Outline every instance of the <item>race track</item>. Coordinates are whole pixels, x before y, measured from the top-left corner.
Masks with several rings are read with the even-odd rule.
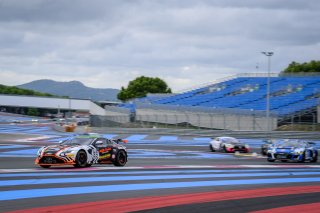
[[[0,212],[7,212],[130,212],[134,211],[151,212],[257,212],[262,211],[283,212],[300,211],[308,209],[312,212],[318,212],[320,204],[320,163],[270,163],[261,155],[239,155],[209,152],[208,143],[210,138],[150,135],[138,134],[122,134],[104,133],[105,137],[112,138],[125,138],[129,140],[127,146],[129,155],[127,165],[121,168],[110,165],[98,165],[88,168],[79,169],[71,167],[54,167],[50,169],[43,169],[34,165],[35,154],[38,148],[44,145],[57,143],[61,140],[72,136],[72,133],[59,133],[52,130],[48,125],[15,125],[1,124],[0,132]],[[258,152],[261,143],[261,139],[243,139],[252,146],[254,152]]]

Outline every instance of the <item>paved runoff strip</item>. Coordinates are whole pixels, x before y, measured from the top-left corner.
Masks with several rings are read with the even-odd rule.
[[[320,165],[166,165],[162,166],[154,165],[155,166],[152,165],[148,166],[138,166],[116,167],[104,167],[98,166],[100,167],[81,168],[65,167],[61,168],[61,167],[46,169],[39,168],[17,169],[0,169],[0,173],[8,173],[31,172],[62,172],[69,171],[67,172],[78,171],[90,171],[113,170],[124,170],[147,169],[188,169],[195,168],[193,169],[214,168],[226,169],[229,168],[320,168]]]
[[[43,206],[43,204],[37,204],[39,198],[48,206],[61,199],[68,198],[63,208],[67,212],[80,208],[71,208],[72,204],[82,206],[78,201],[79,197],[82,202],[88,202],[87,197],[108,195],[103,202],[113,210],[114,201],[108,204],[111,200],[120,199],[119,193],[133,196],[133,198],[124,198],[128,204],[130,199],[140,199],[130,205],[120,205],[119,208],[125,207],[130,211],[147,209],[167,206],[168,202],[164,202],[166,197],[172,206],[183,204],[197,203],[207,200],[211,202],[222,200],[237,200],[243,198],[250,198],[293,194],[320,193],[320,165],[266,165],[231,165],[209,165],[205,166],[185,165],[167,166],[119,167],[105,166],[79,169],[71,167],[67,167],[52,169],[32,168],[31,172],[27,169],[13,170],[8,169],[6,173],[0,173],[0,205],[9,210]],[[168,191],[167,197],[161,196],[156,196],[147,202],[148,197],[142,197],[149,194],[154,194],[159,190]],[[182,192],[195,192],[191,194],[185,193],[178,195],[169,195],[173,193],[177,193],[180,188]],[[236,186],[242,190],[225,192],[220,190],[228,190]],[[51,206],[41,209],[45,212],[57,208]],[[88,209],[82,212],[97,212],[98,208],[96,205],[96,209]],[[33,205],[24,205],[26,198]],[[202,193],[204,189],[211,191]],[[88,208],[93,205],[86,203]],[[98,193],[106,193],[104,194],[94,195]],[[33,209],[34,213],[39,210]],[[284,184],[291,187],[286,188]],[[299,184],[305,185],[295,187]]]
[[[269,212],[276,213],[283,213],[296,212],[313,213],[319,213],[320,209],[320,202],[318,202],[316,203],[304,204],[289,206],[282,207],[269,209],[257,211],[251,212],[249,213],[271,213]]]
[[[71,213],[88,212],[86,213],[95,212],[101,212],[101,206],[104,209],[108,209],[108,213],[130,212],[148,210],[180,205],[186,205],[212,202],[227,201],[234,201],[244,199],[262,198],[263,197],[280,196],[315,193],[320,192],[320,186],[316,185],[309,186],[295,186],[287,187],[265,188],[259,189],[237,190],[230,190],[215,192],[207,192],[193,193],[158,196],[151,196],[132,198],[109,200],[90,202],[86,202],[62,205],[36,208],[25,209],[6,213],[44,213],[51,212],[62,213],[66,212]],[[312,203],[308,204],[304,204],[257,211],[253,213],[267,213],[272,212],[276,213],[295,212],[303,212],[314,213],[319,212],[320,203]],[[164,208],[164,212],[166,212]]]
[[[48,176],[52,177],[59,176],[70,176],[79,175],[83,176],[96,175],[131,175],[136,174],[134,175],[141,174],[175,174],[173,173],[182,174],[187,174],[210,173],[229,173],[244,172],[248,173],[261,172],[268,172],[272,175],[272,172],[279,172],[279,169],[240,169],[242,170],[236,169],[227,169],[229,170],[221,169],[178,169],[180,170],[173,169],[168,170],[156,170],[150,171],[152,170],[122,171],[97,171],[75,172],[71,171],[67,172],[41,172],[43,173],[36,172],[32,172],[8,173],[0,174],[0,178],[5,178],[16,177],[14,178],[23,177],[43,177]],[[281,172],[302,172],[319,171],[320,173],[320,168],[289,168],[285,169],[281,168]]]
[[[265,185],[278,184],[285,184],[292,183],[290,184],[301,183],[320,183],[320,177],[310,177],[288,178],[272,178],[267,177],[262,179],[252,179],[230,180],[199,181],[194,180],[192,181],[185,181],[158,183],[160,182],[148,183],[136,183],[120,184],[110,185],[88,186],[68,187],[46,188],[36,189],[22,190],[18,190],[2,191],[0,195],[0,201],[6,201],[19,199],[34,198],[41,198],[53,196],[73,195],[98,193],[119,192],[149,190],[169,189],[190,188],[222,186],[247,185],[252,185],[261,184]]]
[[[271,176],[275,177],[284,176],[290,176],[291,179],[293,176],[314,175],[320,175],[320,171],[314,172],[280,172],[272,174],[268,172],[256,173],[247,173],[249,172],[230,174],[184,174],[172,175],[174,174],[166,175],[141,175],[135,176],[133,175],[129,176],[97,177],[75,177],[65,178],[43,179],[38,179],[40,178],[35,179],[17,180],[4,180],[0,181],[0,186],[4,187],[5,186],[16,186],[51,184],[76,183],[99,182],[125,181],[134,181],[157,180],[171,180],[180,179],[213,178],[233,178],[256,177],[266,177]],[[317,179],[320,181],[320,178]],[[149,173],[152,174],[152,172]]]

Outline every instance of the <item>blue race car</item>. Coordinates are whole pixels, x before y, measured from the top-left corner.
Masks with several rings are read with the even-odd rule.
[[[317,162],[318,156],[318,152],[316,148],[314,147],[315,143],[302,141],[294,140],[290,140],[292,141],[279,141],[275,143],[270,146],[267,152],[267,159],[269,162],[273,162],[277,160],[284,162],[289,161],[287,160],[302,162],[308,161],[313,162]]]

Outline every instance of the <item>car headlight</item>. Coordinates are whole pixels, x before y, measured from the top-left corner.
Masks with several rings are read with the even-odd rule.
[[[295,148],[294,153],[298,155],[303,154],[304,150],[302,149],[296,149]]]
[[[44,146],[40,148],[37,152],[37,156],[40,157],[42,152],[42,151],[45,147]]]
[[[268,151],[266,152],[271,153],[275,153],[276,152],[276,148],[270,148],[272,147],[268,148]]]
[[[225,144],[225,147],[230,148],[232,148],[234,146],[230,144]]]
[[[248,149],[250,148],[250,146],[246,144],[245,143],[245,148]]]
[[[60,151],[59,156],[64,157],[65,157],[71,153],[72,153],[72,150],[66,150],[61,152]]]

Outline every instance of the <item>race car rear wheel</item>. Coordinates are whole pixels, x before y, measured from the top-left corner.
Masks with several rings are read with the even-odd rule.
[[[114,162],[114,165],[117,166],[125,166],[125,165],[127,162],[127,153],[126,155],[125,151],[121,150],[119,150],[116,156],[116,158]]]
[[[268,162],[274,162],[276,160],[272,159],[267,159]]]
[[[85,151],[84,150],[81,150],[77,153],[76,157],[75,162],[76,160],[76,164],[73,166],[78,168],[85,167],[87,166],[87,155]]]
[[[210,145],[209,147],[212,152],[215,152],[215,150],[211,144]]]
[[[52,166],[50,165],[39,165],[43,168],[50,168]]]

